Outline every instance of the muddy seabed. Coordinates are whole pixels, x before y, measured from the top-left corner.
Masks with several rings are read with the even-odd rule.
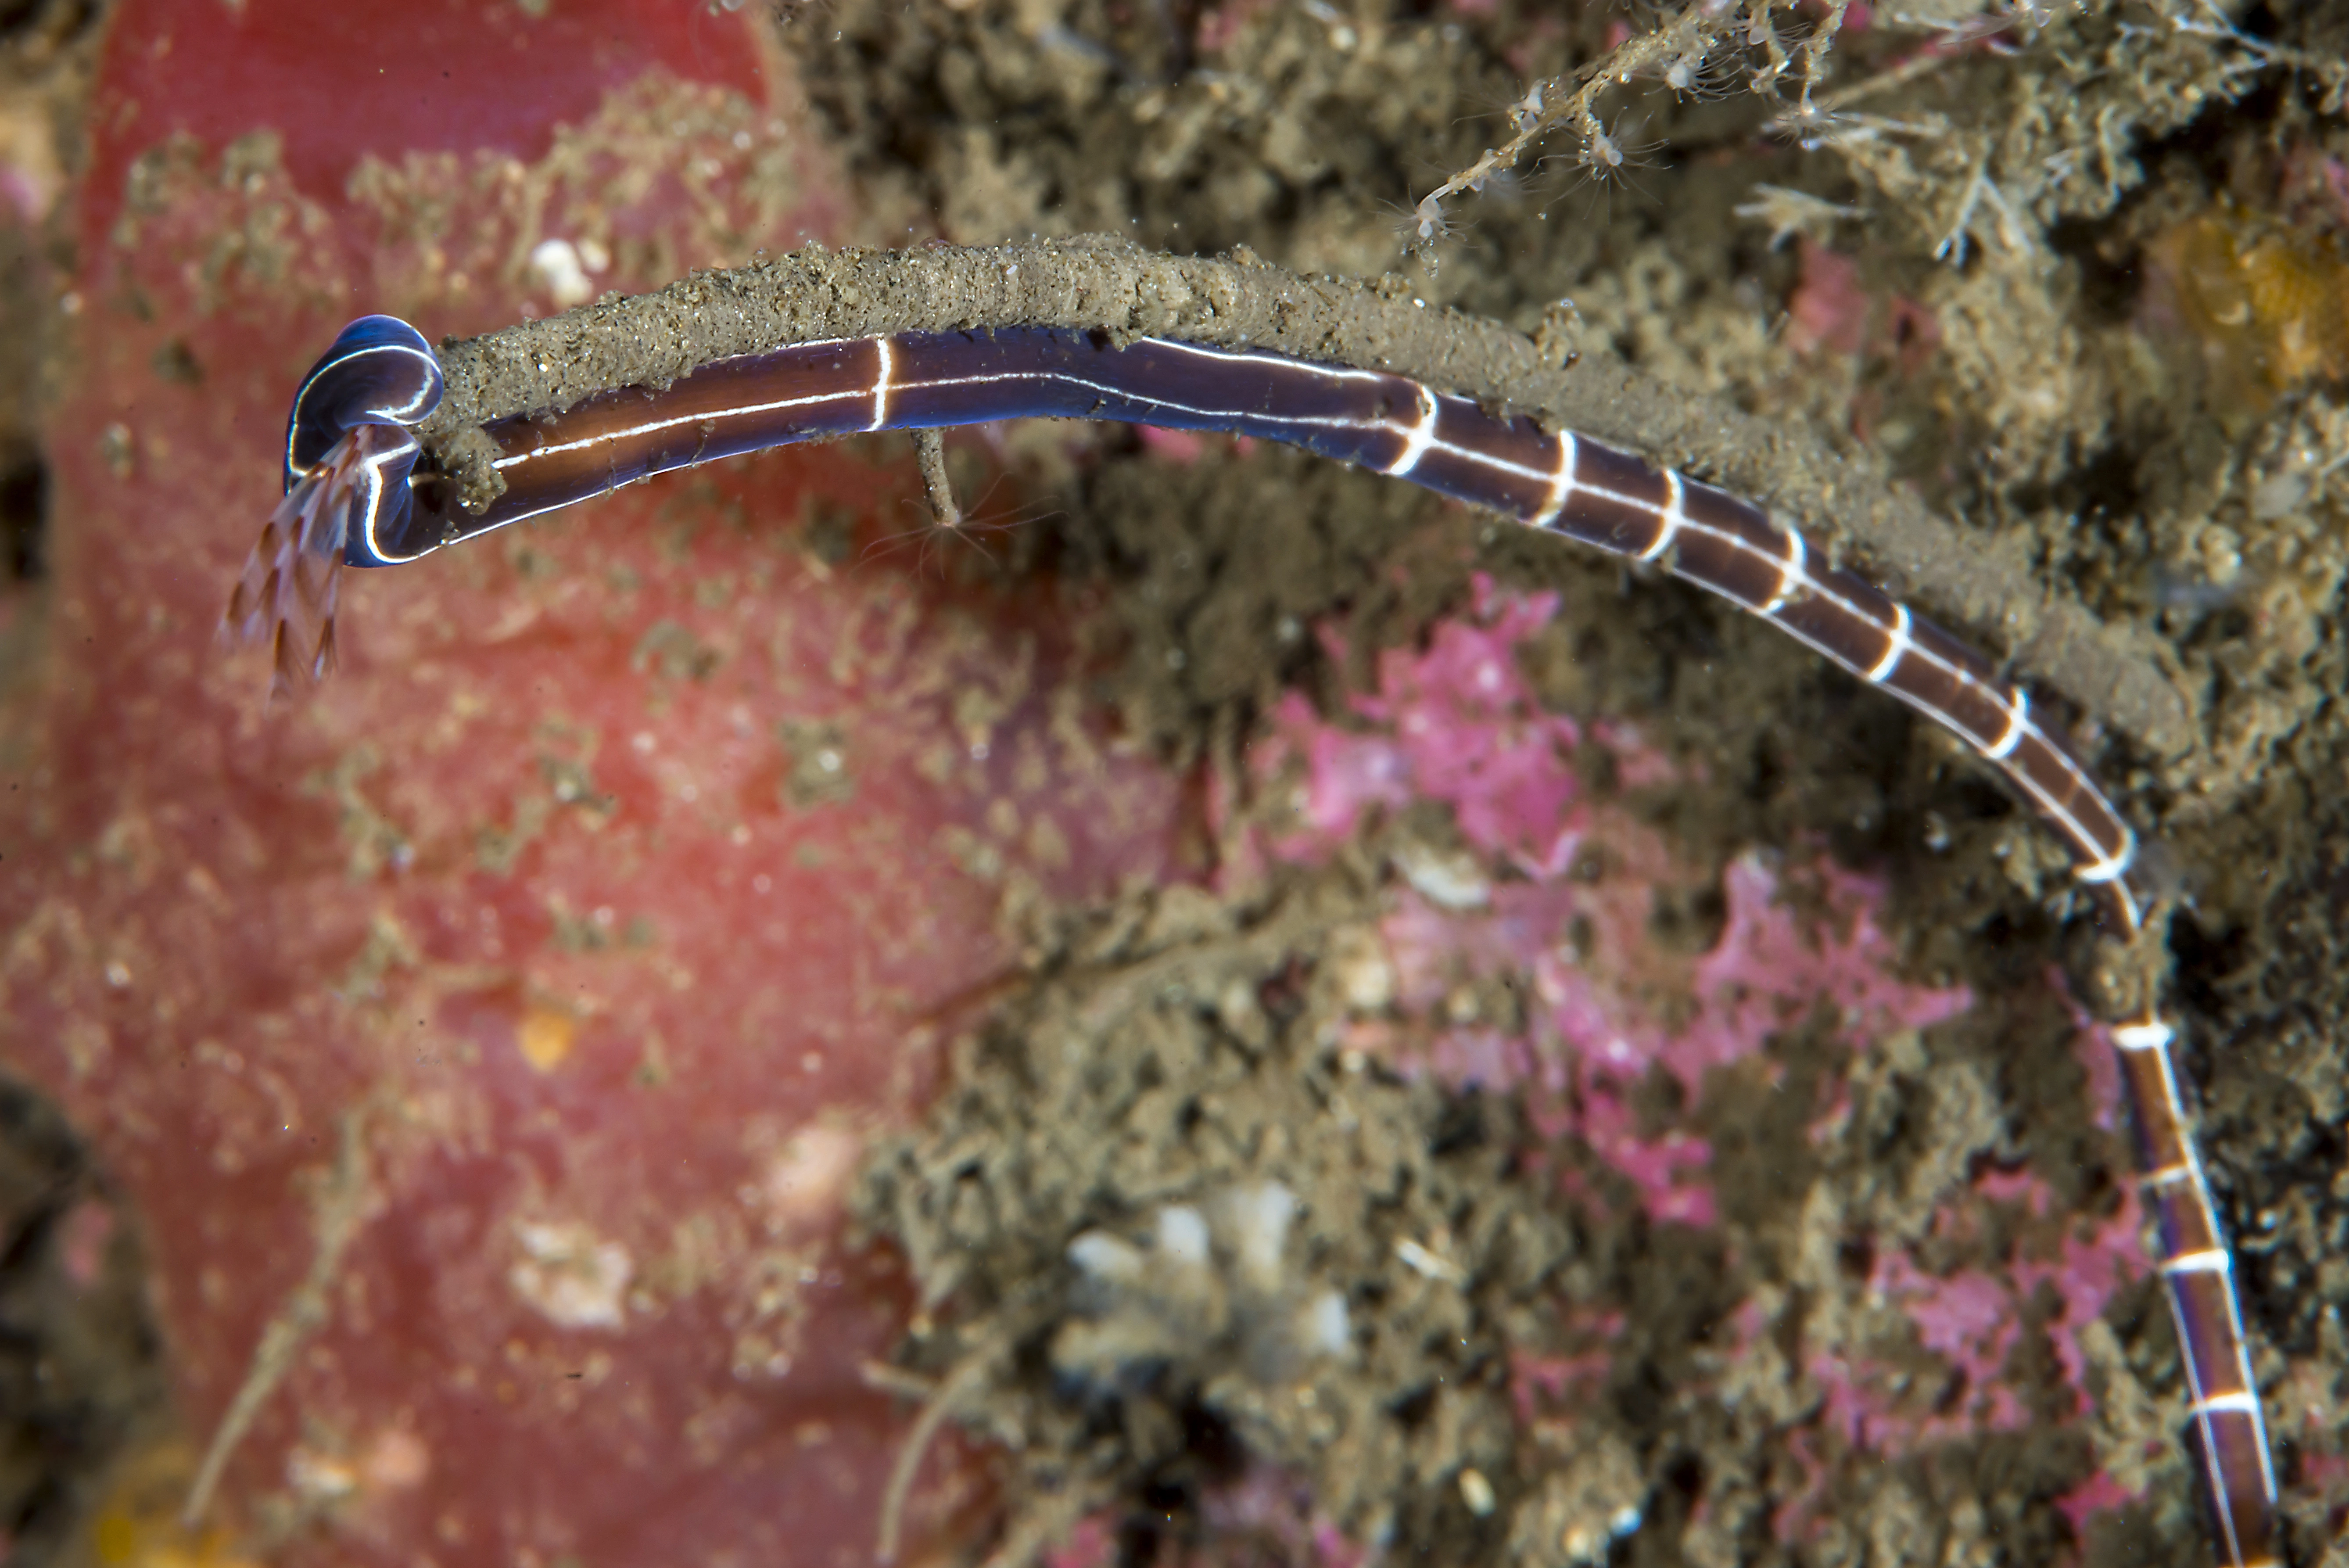
[[[1382,647],[1406,647],[1469,600],[1473,576],[1561,596],[1561,611],[1517,656],[1543,698],[1637,730],[1686,767],[1624,800],[1713,872],[1657,898],[1657,940],[1702,952],[1724,919],[1719,878],[1738,857],[1811,849],[1884,878],[1908,972],[1987,999],[1966,1016],[1856,1061],[1799,1025],[1768,1047],[1782,1083],[1847,1076],[1860,1127],[1830,1147],[1730,1076],[1683,1109],[1714,1145],[1723,1212],[1707,1229],[1651,1223],[1635,1206],[1566,1203],[1514,1098],[1395,1073],[1331,1043],[1381,993],[1365,948],[1411,856],[1457,852],[1445,812],[1415,805],[1325,865],[1278,871],[1240,897],[1149,887],[1106,909],[1016,909],[1030,967],[966,1039],[929,1122],[874,1156],[857,1198],[860,1227],[908,1252],[925,1304],[898,1374],[1000,1469],[1006,1552],[1079,1542],[1135,1561],[1180,1551],[1288,1562],[1331,1550],[1230,1501],[1246,1484],[1295,1494],[1270,1512],[1416,1562],[2194,1563],[2208,1549],[2175,1434],[2180,1376],[2166,1310],[2149,1280],[2115,1298],[2097,1426],[1985,1431],[1837,1472],[1800,1540],[1773,1531],[1804,1396],[1790,1375],[1776,1407],[1695,1395],[1736,1304],[1792,1277],[1806,1225],[1865,1234],[1916,1202],[1926,1173],[2025,1168],[2086,1216],[2114,1212],[2127,1165],[2117,1136],[2093,1124],[2065,1015],[2031,987],[2089,949],[2054,851],[1960,749],[1777,635],[1691,591],[1293,453],[1219,446],[1177,469],[1110,429],[1089,465],[1022,476],[1030,520],[940,557],[947,573],[1061,572],[1103,584],[1114,628],[1092,652],[1123,726],[1206,780],[1230,778],[1284,689],[1338,712]],[[2166,839],[2187,904],[2173,938],[2208,1158],[2246,1263],[2247,1308],[2271,1417],[2292,1440],[2349,1393],[2349,1104],[2337,907],[2349,889],[2340,604],[2349,436],[2333,361],[2293,374],[2261,357],[2261,327],[2204,318],[2161,261],[2198,223],[2253,244],[2262,223],[2323,234],[2301,174],[2349,158],[2349,135],[2300,76],[2235,68],[2209,40],[2131,57],[2129,6],[2007,27],[2014,50],[1966,47],[1852,112],[1937,126],[1805,151],[1734,57],[1706,61],[1683,91],[1635,81],[1603,109],[1628,158],[1598,180],[1573,144],[1453,206],[1459,231],[1413,259],[1402,209],[1500,136],[1526,84],[1661,23],[1647,8],[1278,6],[835,0],[778,20],[864,197],[873,244],[1106,232],[1173,251],[1254,250],[1298,270],[1401,275],[1412,293],[1553,334],[1884,462],[1965,529],[2106,619],[2156,630],[2203,738],[2187,756],[2152,756],[2080,718],[2137,821]],[[1510,1356],[1547,1346],[1545,1314],[1560,1296],[1621,1314],[1597,1397],[1571,1427],[1528,1430],[1512,1409]],[[1298,1277],[1113,1287],[1203,1224],[1222,1257],[1272,1208]],[[1379,1320],[1378,1353],[1315,1367],[1309,1404],[1280,1397],[1331,1296]],[[2082,1547],[2055,1505],[2122,1450],[2140,1455],[2131,1491]],[[1913,56],[1923,34],[1878,24],[1838,39],[1829,87],[1847,89]],[[2302,1559],[2344,1561],[2323,1486],[2292,1487]],[[2064,161],[2078,170],[1987,216],[1971,181]],[[1516,1018],[1526,981],[1500,974],[1448,999],[1455,1022]],[[2340,51],[2349,9],[2302,13],[2288,41]],[[27,1110],[17,1142],[66,1170],[77,1157]],[[1343,650],[1299,630],[1343,615]]]

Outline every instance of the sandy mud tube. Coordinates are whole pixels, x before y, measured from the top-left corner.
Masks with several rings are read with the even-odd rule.
[[[5,38],[7,404],[0,694],[0,1061],[8,1072],[0,1323],[0,1521],[10,1563],[897,1562],[2207,1563],[2212,1551],[2106,1030],[2112,987],[2161,968],[2277,1452],[2286,1558],[2342,1552],[2349,1174],[2337,924],[2349,200],[2340,12],[2175,5],[1663,8],[837,4],[792,12],[456,5],[331,21],[257,0],[227,14],[39,6]],[[595,380],[666,382],[742,323],[709,290],[591,364],[561,313],[752,262],[803,275],[779,338],[1035,319],[1037,281],[921,249],[1112,234],[1078,249],[1143,313],[1103,327],[1345,355],[1544,417],[1749,496],[2032,682],[2147,846],[2173,914],[2164,950],[2116,967],[2065,854],[1969,748],[1723,601],[1394,483],[1263,442],[1127,424],[983,423],[933,453],[962,522],[941,530],[912,441],[887,433],[723,460],[382,572],[342,574],[335,675],[272,702],[267,665],[212,641],[240,562],[277,497],[286,399],[323,347],[362,311],[551,352],[449,361],[452,411],[424,437],[461,474],[467,421],[571,403]],[[865,245],[937,269],[911,306]],[[1313,283],[1303,306],[1244,286],[1279,268]]]

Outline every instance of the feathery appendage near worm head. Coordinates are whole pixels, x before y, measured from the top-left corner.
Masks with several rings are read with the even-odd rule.
[[[336,663],[335,626],[341,566],[373,564],[353,549],[380,527],[403,526],[412,509],[410,478],[421,451],[412,430],[438,407],[443,393],[443,375],[429,345],[409,323],[377,314],[350,322],[302,381],[289,413],[284,457],[285,493],[244,565],[226,613],[222,631],[236,643],[266,643],[272,650],[274,691],[324,678]]]

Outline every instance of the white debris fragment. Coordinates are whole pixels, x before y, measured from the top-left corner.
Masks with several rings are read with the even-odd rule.
[[[1127,1286],[1141,1280],[1145,1262],[1140,1251],[1130,1244],[1102,1231],[1088,1231],[1072,1239],[1067,1249],[1067,1255],[1073,1265],[1100,1282]]]
[[[766,1161],[752,1199],[761,1210],[764,1231],[771,1236],[807,1233],[837,1221],[864,1149],[864,1138],[852,1129],[817,1122],[799,1129]]]
[[[1490,884],[1477,860],[1464,850],[1448,852],[1413,840],[1398,844],[1392,852],[1392,863],[1409,884],[1431,902],[1446,910],[1459,911],[1481,908],[1490,901]]]
[[[552,238],[541,242],[530,254],[528,265],[533,275],[559,308],[566,308],[587,302],[595,293],[578,249],[568,239]]]
[[[1154,1241],[1157,1252],[1174,1263],[1193,1268],[1205,1268],[1210,1261],[1210,1233],[1206,1220],[1198,1210],[1185,1205],[1171,1205],[1158,1210]]]
[[[1396,975],[1381,938],[1374,929],[1362,926],[1347,926],[1333,932],[1330,941],[1328,961],[1341,1000],[1349,1011],[1360,1014],[1378,1013],[1392,1002],[1396,988]]]
[[[1396,1257],[1406,1266],[1427,1278],[1457,1286],[1465,1284],[1465,1274],[1456,1264],[1413,1239],[1403,1238],[1396,1241],[1393,1250]]]
[[[1334,1358],[1346,1358],[1351,1348],[1350,1324],[1344,1297],[1335,1290],[1322,1292],[1309,1302],[1302,1316],[1299,1337],[1308,1352]]]
[[[1266,1182],[1235,1189],[1225,1194],[1217,1207],[1218,1230],[1228,1236],[1241,1281],[1256,1291],[1270,1294],[1279,1287],[1288,1231],[1299,1207],[1293,1192],[1278,1182]]]
[[[624,1323],[626,1292],[634,1273],[633,1261],[626,1248],[617,1241],[603,1240],[584,1224],[518,1222],[514,1229],[523,1255],[508,1271],[508,1282],[519,1296],[551,1322],[566,1328],[617,1328]]]

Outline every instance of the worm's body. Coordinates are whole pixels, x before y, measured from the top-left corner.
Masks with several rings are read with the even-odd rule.
[[[409,433],[440,400],[440,371],[420,336],[390,317],[368,317],[350,326],[297,392],[287,435],[287,491],[230,606],[231,629],[275,641],[279,676],[322,673],[333,656],[334,565],[390,566],[663,472],[799,440],[1041,416],[1120,421],[1274,440],[1392,475],[1632,560],[1655,563],[1774,623],[1866,682],[1885,689],[1963,740],[2001,773],[2063,842],[2117,939],[2134,940],[2149,919],[2134,834],[2055,725],[1989,659],[1863,580],[1816,557],[1800,534],[1736,496],[1568,431],[1555,433],[1392,374],[1147,337],[1121,348],[1084,332],[1039,327],[828,340],[716,361],[666,387],[602,392],[565,410],[506,419],[488,427],[504,490],[480,514],[464,511]],[[2186,1355],[2193,1427],[2224,1564],[2251,1568],[2276,1563],[2275,1484],[2227,1245],[2179,1092],[2171,1028],[2148,1006],[2116,1024],[2146,1199],[2158,1220],[2158,1260]]]

